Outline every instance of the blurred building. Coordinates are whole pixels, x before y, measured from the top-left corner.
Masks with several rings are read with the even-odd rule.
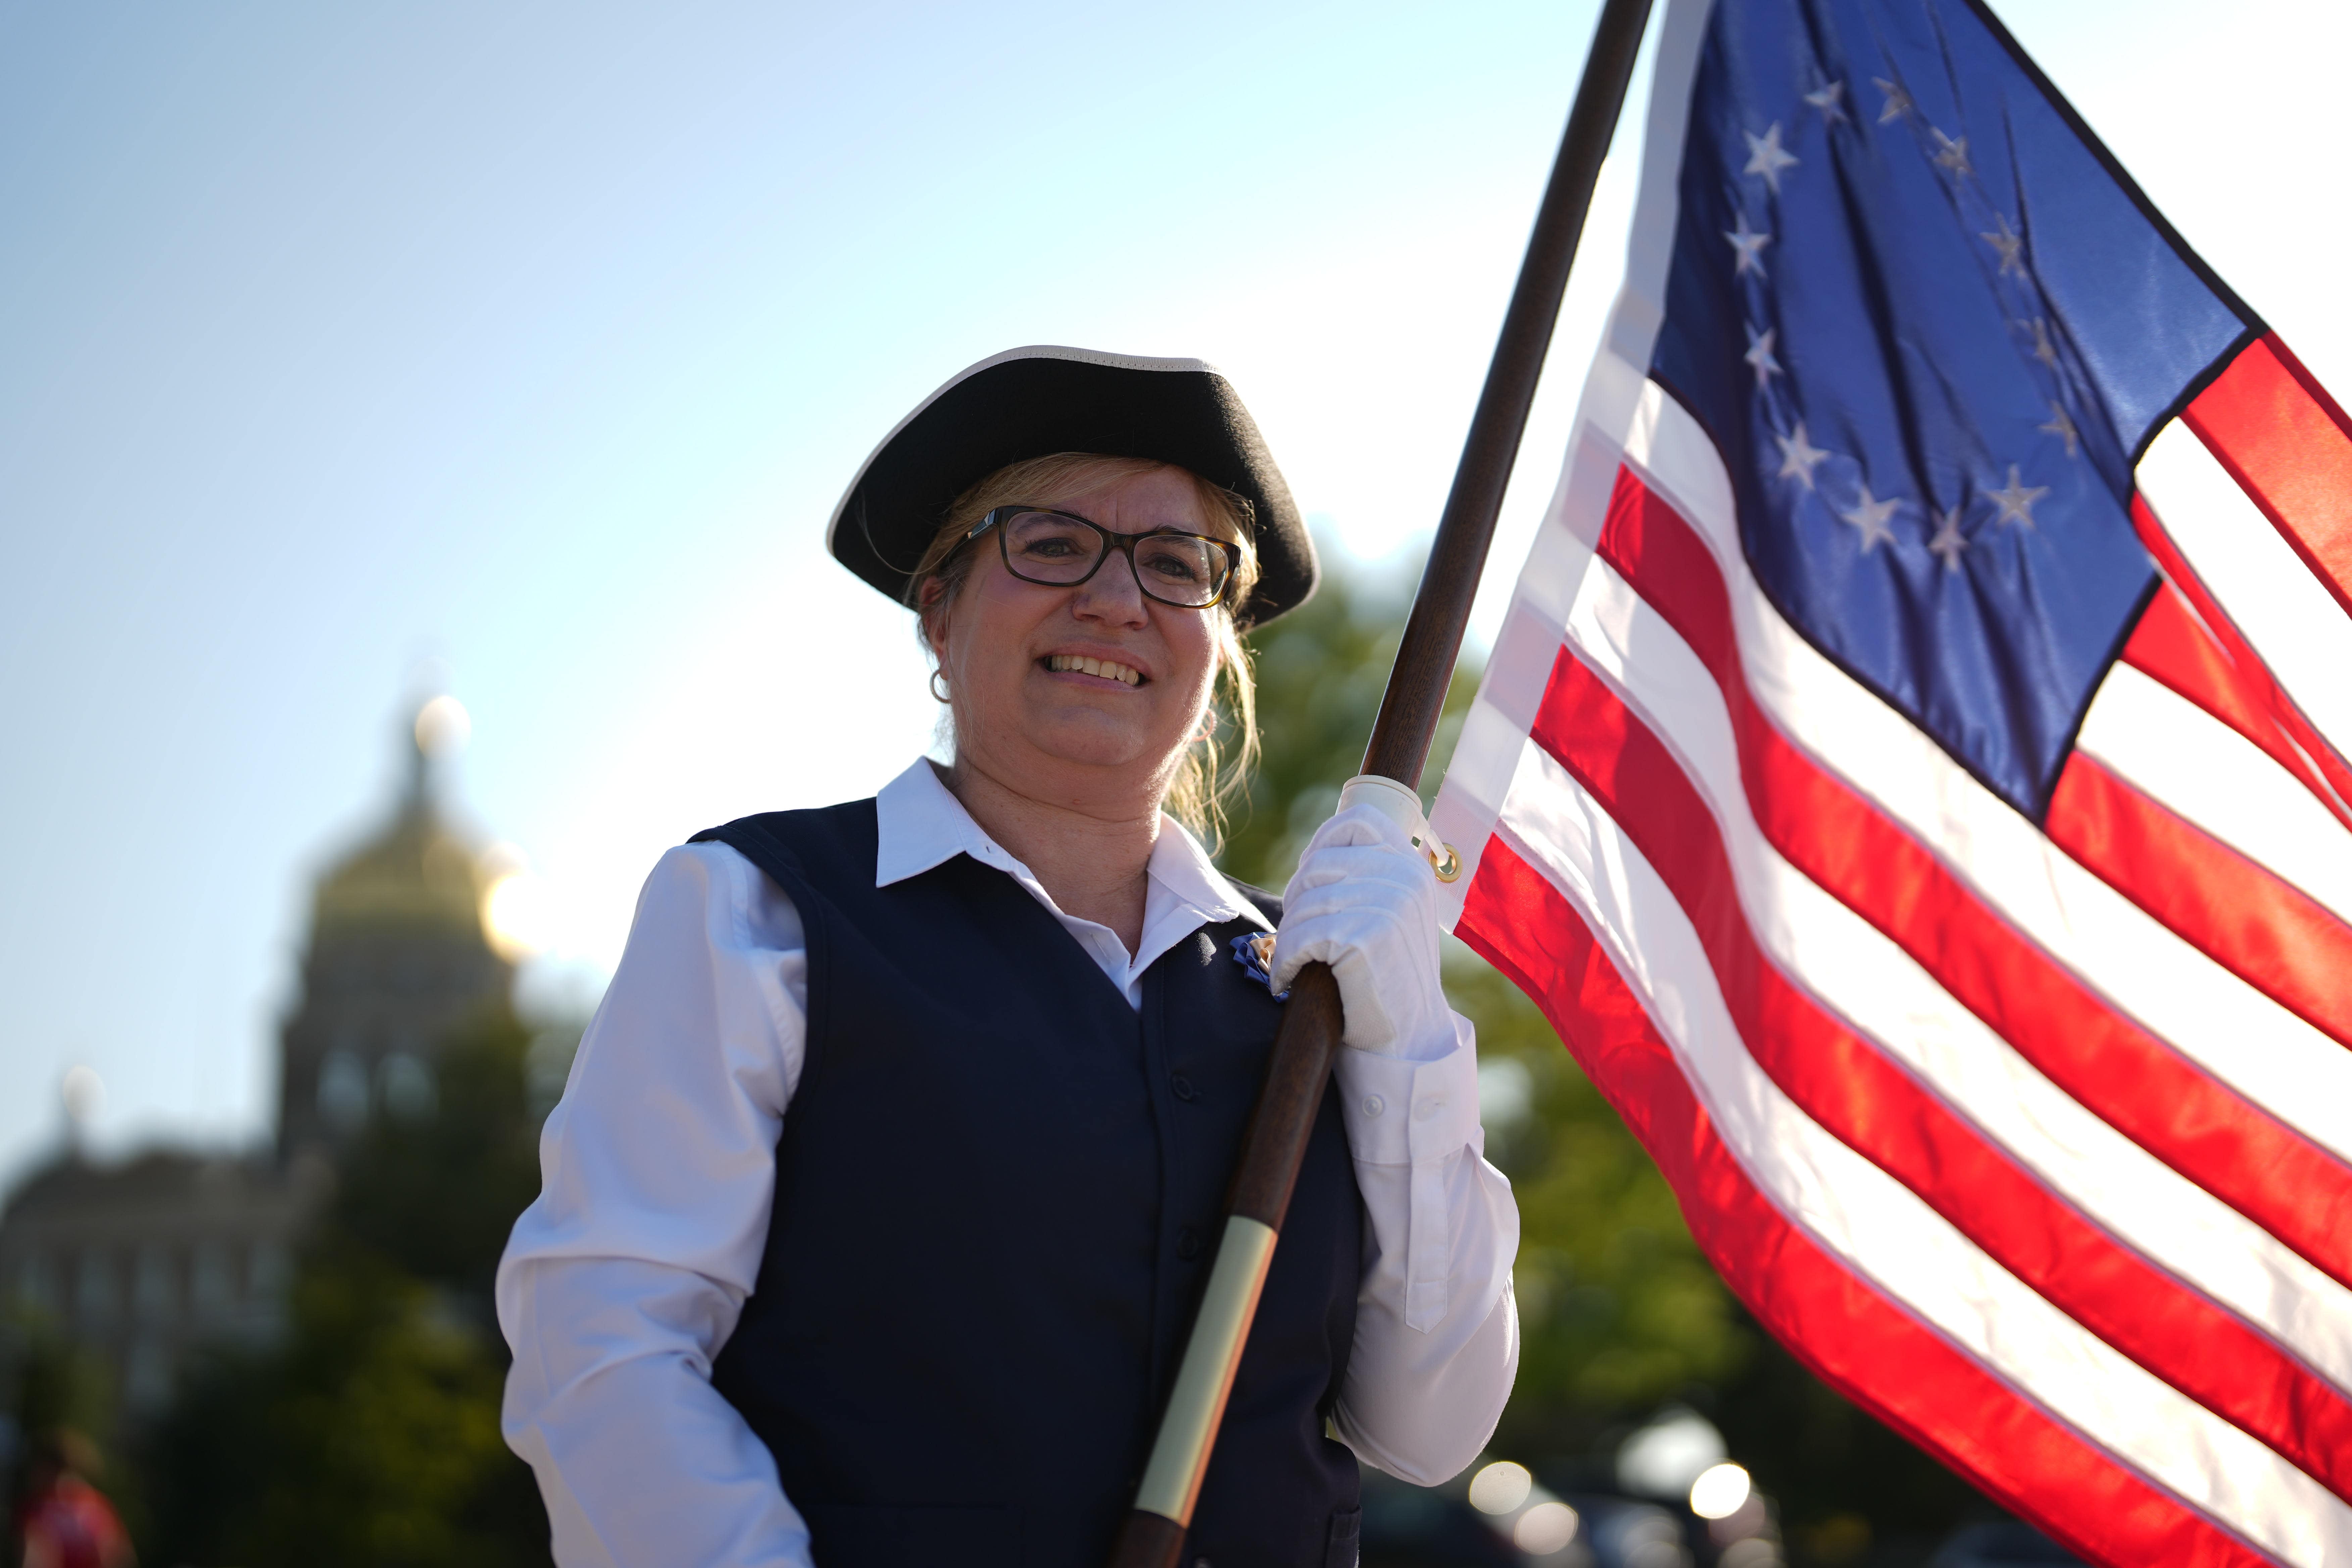
[[[94,1353],[113,1371],[122,1411],[134,1418],[163,1405],[187,1354],[208,1342],[268,1343],[283,1331],[294,1251],[332,1190],[337,1152],[377,1109],[398,1115],[434,1104],[438,1043],[466,1017],[506,1000],[513,971],[485,933],[494,868],[445,815],[433,790],[436,704],[427,704],[409,731],[405,785],[389,821],[331,867],[316,886],[297,1003],[280,1032],[278,1120],[273,1144],[238,1156],[152,1148],[119,1163],[92,1162],[69,1132],[59,1153],[16,1185],[0,1217],[0,1324],[16,1332],[51,1331]]]
[[[239,1158],[151,1150],[120,1164],[100,1165],[69,1154],[39,1170],[16,1188],[0,1222],[0,1275],[10,1298],[12,1328],[57,1331],[110,1367],[122,1409],[134,1415],[159,1407],[169,1396],[179,1366],[191,1351],[208,1342],[268,1342],[281,1331],[293,1247],[324,1192],[314,1167],[297,1173],[265,1157]]]

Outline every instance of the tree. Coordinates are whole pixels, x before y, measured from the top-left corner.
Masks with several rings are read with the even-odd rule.
[[[546,1522],[528,1468],[503,1447],[498,1418],[507,1358],[490,1305],[491,1280],[511,1222],[537,1193],[536,1119],[528,1101],[525,1065],[532,1037],[511,1015],[488,1015],[443,1047],[435,1104],[405,1118],[387,1113],[371,1123],[340,1170],[334,1203],[299,1262],[288,1342],[273,1353],[224,1353],[189,1383],[149,1452],[155,1531],[144,1552],[150,1561],[292,1568],[325,1561],[362,1568],[469,1568],[549,1562]]]

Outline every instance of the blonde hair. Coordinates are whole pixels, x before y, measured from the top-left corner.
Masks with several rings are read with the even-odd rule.
[[[1244,793],[1260,752],[1254,673],[1234,618],[1258,580],[1259,563],[1253,535],[1254,508],[1249,500],[1180,468],[1192,482],[1208,531],[1238,543],[1241,554],[1233,583],[1221,604],[1200,613],[1213,617],[1216,680],[1206,733],[1187,747],[1161,805],[1215,850],[1225,828],[1227,803]],[[1059,453],[1013,463],[983,478],[958,497],[912,573],[906,602],[918,611],[918,637],[937,665],[929,618],[960,594],[977,557],[976,552],[958,548],[988,512],[1003,506],[1074,490],[1082,492],[1102,482],[1177,467],[1155,460],[1082,453]],[[1230,752],[1220,737],[1232,731]]]

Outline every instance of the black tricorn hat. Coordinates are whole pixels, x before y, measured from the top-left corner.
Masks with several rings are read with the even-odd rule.
[[[826,537],[830,552],[862,580],[901,603],[907,602],[914,569],[958,496],[980,479],[1013,462],[1066,451],[1159,460],[1184,468],[1252,502],[1260,579],[1234,616],[1244,627],[1264,623],[1307,600],[1318,581],[1317,556],[1300,513],[1252,417],[1222,372],[1199,360],[1139,357],[1058,346],[1027,346],[998,353],[959,373],[904,418],[866,459],[835,511]]]

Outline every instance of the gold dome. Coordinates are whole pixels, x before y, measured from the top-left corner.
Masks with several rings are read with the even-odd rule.
[[[414,742],[408,786],[393,822],[335,865],[320,879],[315,899],[314,931],[355,926],[425,926],[480,935],[482,900],[490,879],[476,848],[440,817],[428,787],[429,753],[421,735]]]

